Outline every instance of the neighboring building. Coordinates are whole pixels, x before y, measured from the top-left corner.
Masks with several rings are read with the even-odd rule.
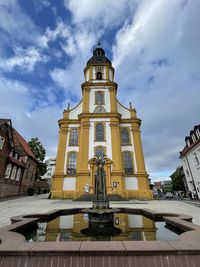
[[[163,193],[167,192],[171,192],[172,188],[172,184],[171,180],[163,180],[165,181],[160,181],[154,182],[154,186],[153,190],[155,193],[159,191],[163,192]]]
[[[21,195],[27,193],[28,188],[32,186],[34,176],[36,171],[37,161],[24,138],[12,127],[12,123],[10,119],[0,119],[0,198]]]
[[[186,144],[184,148],[180,153],[180,157],[183,163],[183,167],[185,175],[188,188],[189,192],[190,191],[196,192],[197,195],[200,200],[200,124],[195,126],[193,130],[190,131],[190,135],[185,137],[185,140]]]
[[[95,177],[96,173],[95,156],[100,153],[106,155],[105,171],[106,181],[106,191],[107,195],[120,196],[127,199],[129,198],[152,199],[152,193],[149,187],[148,177],[145,166],[140,131],[141,120],[137,118],[136,110],[132,108],[131,103],[129,108],[124,107],[117,99],[117,84],[114,80],[114,69],[110,60],[106,57],[103,49],[99,46],[93,51],[93,55],[88,61],[84,71],[85,81],[82,85],[82,91],[83,97],[80,103],[75,107],[71,109],[64,110],[63,117],[59,122],[60,127],[58,148],[55,173],[53,177],[51,194],[52,198],[70,198],[74,199],[86,195],[95,193]]]
[[[49,159],[45,161],[45,163],[47,167],[46,173],[41,177],[42,180],[46,180],[47,181],[49,185],[51,185],[52,179],[53,173],[54,175],[55,169],[56,159],[54,158],[49,158]]]

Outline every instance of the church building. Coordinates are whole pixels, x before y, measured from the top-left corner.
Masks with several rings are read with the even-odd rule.
[[[111,62],[106,56],[104,51],[99,44],[93,52],[93,56],[89,59],[84,70],[85,81],[82,85],[82,99],[78,105],[71,109],[69,106],[63,113],[63,118],[59,120],[59,138],[55,171],[52,182],[51,197],[55,199],[88,199],[95,195],[95,182],[96,168],[95,159],[96,155],[104,154],[106,158],[104,169],[105,173],[106,189],[106,194],[108,198],[113,199],[128,199],[132,198],[143,199],[152,199],[152,194],[149,185],[148,176],[145,167],[140,131],[141,120],[137,118],[136,111],[130,104],[129,108],[125,107],[118,101],[117,96],[118,86],[114,79],[114,69]]]

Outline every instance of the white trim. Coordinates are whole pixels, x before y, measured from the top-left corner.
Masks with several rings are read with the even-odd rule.
[[[74,177],[67,178],[69,177],[63,179],[63,191],[68,191],[75,190],[76,188],[76,178]]]
[[[136,190],[140,189],[138,187],[138,181],[137,177],[125,177],[125,186],[126,190]]]

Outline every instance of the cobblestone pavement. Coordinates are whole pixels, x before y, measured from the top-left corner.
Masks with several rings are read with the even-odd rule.
[[[7,200],[0,202],[0,227],[6,226],[6,225],[10,224],[10,218],[17,215],[22,215],[34,213],[44,213],[56,209],[61,209],[79,207],[91,207],[91,202],[74,202],[70,200],[55,200],[47,199],[47,195],[40,195],[37,197],[25,197]],[[147,201],[131,200],[127,202],[126,201],[120,202],[111,202],[111,207],[122,207],[143,208],[147,208],[155,211],[162,212],[169,212],[185,214],[193,216],[193,223],[200,225],[200,208],[199,204],[195,205],[195,203],[181,201],[175,200],[159,200]]]

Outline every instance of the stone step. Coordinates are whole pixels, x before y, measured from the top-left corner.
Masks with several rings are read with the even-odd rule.
[[[75,201],[91,201],[96,200],[96,195],[94,194],[85,194],[81,196],[74,200]],[[112,195],[107,194],[106,196],[106,200],[115,201],[125,201],[126,199],[121,196],[116,194],[112,194]]]

